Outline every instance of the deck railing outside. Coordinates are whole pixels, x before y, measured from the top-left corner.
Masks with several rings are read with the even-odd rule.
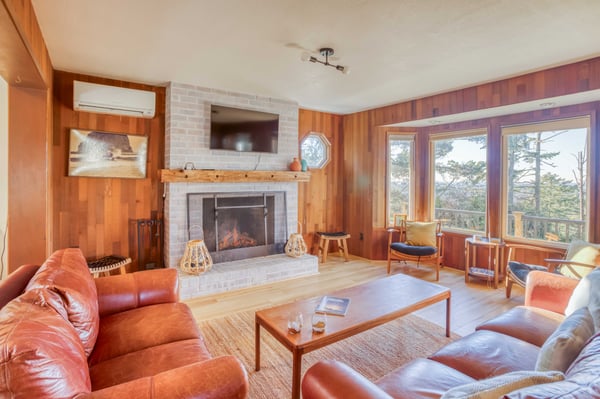
[[[585,240],[585,221],[531,216],[527,215],[522,212],[512,212],[508,218],[508,227],[507,234],[510,236],[532,239],[536,239],[565,242],[570,242],[574,239],[578,239]],[[483,232],[485,231],[486,216],[485,212],[462,210],[440,208],[436,208],[435,213],[435,218],[444,220],[444,227]]]

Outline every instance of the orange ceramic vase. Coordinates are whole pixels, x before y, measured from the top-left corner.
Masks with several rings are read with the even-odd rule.
[[[297,157],[294,157],[292,162],[290,163],[289,168],[292,171],[301,171],[302,167]]]

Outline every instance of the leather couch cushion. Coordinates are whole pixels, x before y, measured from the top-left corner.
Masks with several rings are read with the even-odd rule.
[[[66,310],[66,316],[77,332],[88,357],[91,353],[95,344],[99,329],[99,319],[97,293],[95,284],[87,266],[87,262],[78,248],[70,248],[54,252],[46,261],[30,281],[26,289],[46,288],[59,294],[62,299],[61,307],[65,310],[55,309],[58,313],[63,314]]]
[[[188,306],[182,303],[168,303],[142,307],[111,315],[101,319],[100,328],[95,348],[88,361],[91,366],[99,363],[125,354],[168,343],[191,339],[202,339],[201,335],[191,311]]]
[[[113,358],[97,364],[90,368],[92,387],[94,391],[136,379],[153,376],[161,372],[198,362],[206,361],[212,357],[201,339],[190,339],[165,344],[144,349]]]
[[[62,300],[57,293],[43,289],[35,289],[27,292],[4,307],[0,313],[0,397],[7,395],[13,399],[26,398],[71,398],[80,393],[90,392],[91,384],[84,349],[77,333],[71,324],[51,307]]]
[[[539,308],[523,306],[518,306],[478,326],[475,330],[487,330],[509,335],[537,346],[542,346],[547,339],[558,327],[564,319],[563,315]]]
[[[441,363],[427,359],[420,358],[410,362],[378,380],[376,384],[380,388],[394,398],[413,399],[437,398],[449,389],[453,387],[473,382],[474,379]]]
[[[477,380],[491,377],[509,372],[523,370],[534,370],[536,361],[539,351],[539,347],[507,335],[485,330],[479,330],[447,345],[428,358],[444,364],[461,372]]]

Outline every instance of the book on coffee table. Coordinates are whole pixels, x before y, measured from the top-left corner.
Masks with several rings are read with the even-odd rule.
[[[345,298],[329,296],[324,296],[319,303],[315,309],[315,312],[319,313],[323,313],[332,315],[336,315],[345,316],[350,302],[350,298]]]

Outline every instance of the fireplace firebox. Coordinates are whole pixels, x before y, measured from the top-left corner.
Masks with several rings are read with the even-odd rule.
[[[287,223],[285,197],[285,192],[263,192],[237,193],[187,193],[187,215],[188,239],[203,239],[210,253],[214,263],[218,263],[255,257],[282,253],[287,237]]]

